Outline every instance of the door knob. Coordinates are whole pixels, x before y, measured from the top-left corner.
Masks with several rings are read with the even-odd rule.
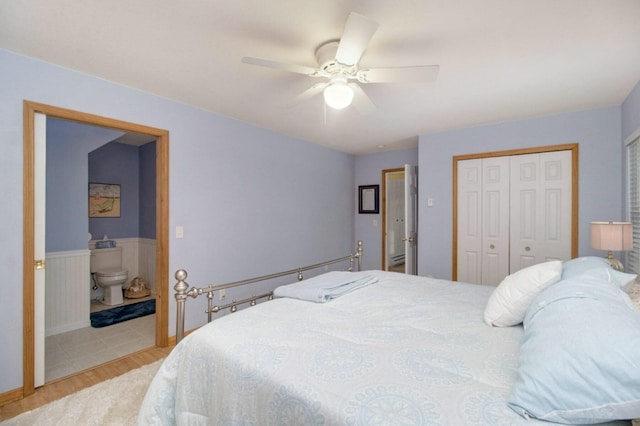
[[[35,260],[34,263],[35,269],[39,270],[40,269],[44,269],[45,267],[45,260],[43,259],[37,259],[39,260]]]
[[[493,244],[491,244],[490,247],[490,249],[495,249],[495,245]]]
[[[529,246],[526,246],[525,249],[525,251],[529,252],[531,250]]]

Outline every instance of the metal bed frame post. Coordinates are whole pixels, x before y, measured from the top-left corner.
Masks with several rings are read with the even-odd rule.
[[[187,294],[188,285],[185,281],[187,277],[187,271],[180,269],[175,273],[175,277],[178,282],[174,285],[176,304],[177,302],[177,312],[176,335],[176,345],[184,336],[184,311]]]
[[[273,299],[272,292],[237,301],[233,301],[227,305],[221,306],[213,306],[214,292],[220,290],[254,283],[288,275],[297,274],[298,281],[303,279],[302,272],[322,267],[341,262],[349,261],[349,271],[353,271],[354,259],[357,261],[357,271],[361,271],[361,260],[363,253],[363,245],[362,241],[358,241],[355,253],[336,259],[316,264],[281,272],[224,284],[200,288],[194,287],[190,288],[186,280],[188,274],[186,270],[180,269],[176,271],[175,276],[177,282],[174,286],[177,307],[176,328],[176,345],[184,338],[185,306],[188,297],[195,298],[205,293],[207,294],[207,314],[208,322],[211,322],[213,313],[219,312],[221,309],[230,308],[231,312],[236,312],[238,304],[250,303],[252,306],[256,304],[256,300],[264,298]]]

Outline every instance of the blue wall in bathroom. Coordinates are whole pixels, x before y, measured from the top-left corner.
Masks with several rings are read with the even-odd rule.
[[[47,118],[46,244],[45,251],[52,252],[87,249],[88,233],[92,234],[94,239],[101,239],[105,234],[112,238],[141,237],[155,239],[155,141],[139,147],[109,142],[121,136],[123,132],[62,120]],[[88,219],[88,184],[94,182],[118,183],[122,185],[123,206],[121,218]]]
[[[46,234],[45,251],[51,252],[87,249],[89,223],[88,218],[88,153],[100,146],[122,135],[122,132],[66,121],[47,118],[46,191]]]
[[[138,147],[119,143],[113,141],[89,153],[89,183],[120,184],[121,208],[120,217],[114,218],[89,218],[89,231],[94,239],[102,239],[105,235],[111,238],[125,238],[138,236],[139,213],[139,156]]]

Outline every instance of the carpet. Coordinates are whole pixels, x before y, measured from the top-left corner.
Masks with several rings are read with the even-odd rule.
[[[82,390],[28,412],[24,413],[0,423],[1,426],[44,425],[58,425],[62,426],[71,425],[135,425],[139,410],[149,385],[163,361],[159,360],[153,363],[128,372],[122,375]]]
[[[155,313],[155,299],[145,301],[127,305],[119,306],[105,310],[92,313],[90,315],[91,326],[95,328],[103,327]]]

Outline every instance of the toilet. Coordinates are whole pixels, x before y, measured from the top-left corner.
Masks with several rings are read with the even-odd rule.
[[[104,296],[102,302],[107,305],[118,305],[123,304],[123,286],[127,281],[128,273],[122,266],[122,247],[116,247],[114,248],[104,248],[91,250],[90,263],[90,270],[95,283],[104,290]]]

